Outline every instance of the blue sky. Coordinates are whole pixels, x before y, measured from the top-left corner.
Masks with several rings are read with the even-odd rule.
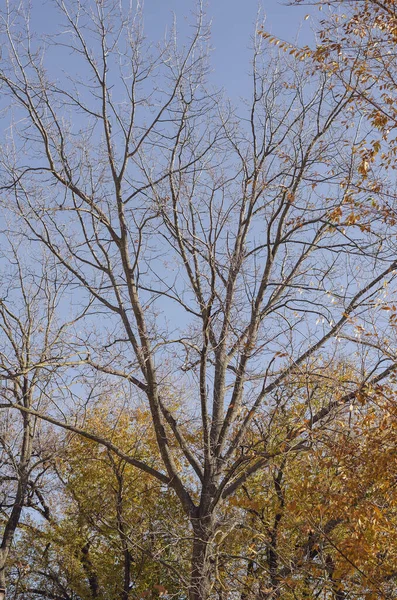
[[[303,18],[314,9],[309,6],[287,6],[288,0],[264,0],[261,4],[256,0],[207,0],[206,5],[207,14],[212,21],[212,44],[214,49],[211,61],[215,83],[225,88],[228,95],[235,101],[241,96],[245,95],[249,84],[248,77],[250,65],[252,38],[255,34],[255,24],[260,4],[262,13],[266,15],[265,30],[287,41],[296,41],[299,32],[299,44],[307,43],[311,38],[310,21]],[[179,37],[182,41],[189,31],[189,25],[192,21],[192,13],[196,5],[196,0],[144,0],[144,18],[146,35],[154,42],[162,38],[167,28],[172,22],[174,14],[176,18]],[[39,34],[60,31],[60,17],[56,10],[54,0],[35,0],[32,5],[33,9],[32,18],[33,30]],[[52,56],[57,66],[57,59],[52,48]],[[125,0],[127,5],[130,0]]]
[[[231,96],[236,96],[243,92],[241,88],[247,77],[251,53],[249,49],[252,37],[255,33],[255,22],[257,17],[259,4],[256,0],[207,0],[207,13],[212,21],[212,41],[214,48],[212,62],[217,83],[225,87]],[[275,35],[289,41],[295,41],[300,28],[299,39],[303,44],[311,37],[310,20],[304,20],[305,15],[311,11],[309,6],[287,6],[287,0],[265,0],[262,4],[262,11],[266,16],[266,30]],[[164,31],[167,24],[171,22],[172,14],[176,15],[178,28],[182,37],[187,28],[187,19],[196,5],[194,0],[146,0],[144,4],[145,22],[149,36],[160,37]]]

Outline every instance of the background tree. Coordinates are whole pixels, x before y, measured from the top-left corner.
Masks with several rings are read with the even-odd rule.
[[[50,404],[62,398],[62,373],[67,357],[64,351],[64,340],[69,324],[65,319],[60,322],[56,313],[64,292],[65,280],[60,276],[52,259],[44,258],[39,271],[23,258],[27,248],[15,240],[9,241],[4,234],[2,240],[1,260],[3,269],[1,287],[0,316],[0,373],[1,387],[0,462],[1,467],[0,486],[0,521],[2,528],[0,547],[0,588],[6,588],[6,570],[9,565],[9,555],[24,509],[35,509],[38,514],[47,519],[49,509],[46,500],[45,485],[49,462],[56,451],[53,434],[44,423],[31,414],[28,410],[45,411]]]
[[[354,91],[354,101],[350,109],[351,115],[355,114],[368,121],[372,127],[371,135],[366,139],[358,140],[354,150],[359,154],[361,162],[359,166],[356,187],[357,192],[366,192],[370,195],[366,207],[367,212],[382,213],[387,221],[394,225],[396,216],[393,181],[384,178],[384,172],[378,168],[379,162],[384,170],[396,170],[396,140],[394,136],[396,121],[396,68],[397,16],[396,5],[393,0],[367,0],[363,2],[351,0],[332,0],[328,2],[312,2],[320,8],[322,17],[315,23],[319,42],[301,50],[305,56],[318,67],[333,75],[344,88]],[[295,4],[302,4],[302,0],[296,0]],[[377,193],[376,197],[371,196],[373,190]]]
[[[395,568],[395,478],[396,474],[395,451],[395,437],[396,415],[392,391],[383,385],[369,403],[364,399],[340,412],[336,421],[331,421],[328,428],[313,436],[310,449],[306,453],[286,455],[275,465],[263,470],[245,485],[233,502],[235,508],[246,510],[246,518],[241,520],[241,528],[235,530],[236,541],[226,539],[221,552],[225,560],[227,577],[233,578],[233,573],[240,573],[239,579],[227,582],[226,589],[233,589],[233,582],[245,598],[302,598],[324,597],[339,600],[355,597],[370,598],[393,598],[396,592],[397,574]],[[331,389],[320,380],[309,383],[311,390],[320,384],[323,393],[329,394]],[[233,552],[238,560],[233,563],[230,557]],[[344,381],[350,371],[344,369]]]
[[[304,599],[319,596],[340,600],[353,596],[367,598],[393,598],[396,592],[397,576],[395,569],[397,542],[395,535],[396,515],[394,495],[397,466],[395,459],[396,418],[392,390],[382,385],[368,403],[364,399],[340,410],[336,421],[330,420],[327,428],[312,436],[310,447],[302,453],[287,453],[257,473],[222,508],[222,525],[213,544],[214,598],[232,594],[245,600],[264,598]],[[18,546],[14,551],[14,585],[10,587],[11,598],[109,598],[140,597],[182,594],[186,586],[182,575],[187,572],[189,533],[187,520],[167,487],[153,484],[153,480],[91,441],[74,435],[67,438],[64,452],[58,451],[55,470],[61,484],[47,498],[53,508],[50,518],[40,526],[36,522],[26,523]],[[130,417],[104,399],[85,421],[127,451],[134,445],[136,456],[156,453],[146,436],[148,420],[144,413],[135,414],[136,429],[132,429]],[[321,403],[321,397],[335,395],[340,387],[348,384],[352,369],[339,363],[339,383],[334,373],[309,381],[291,384],[285,395],[295,395],[295,407],[309,389],[314,406]],[[280,430],[293,418],[280,414],[273,431]],[[260,441],[262,423],[258,419],[256,436]]]
[[[96,443],[72,434],[59,441],[58,455],[51,469],[58,484],[51,495],[52,510],[43,524],[31,523],[26,525],[17,550],[20,557],[26,556],[29,547],[29,570],[22,575],[16,572],[13,588],[14,598],[53,598],[90,600],[99,598],[127,600],[132,593],[134,597],[158,596],[165,593],[174,594],[185,588],[183,561],[186,557],[188,527],[172,492]],[[121,412],[116,402],[102,399],[96,408],[86,414],[86,427],[90,426],[113,441],[121,448],[142,458],[148,454],[152,457],[157,451],[148,426],[148,416],[140,410],[133,417],[136,426],[131,429],[131,416]]]
[[[6,55],[0,77],[5,95],[10,98],[13,139],[2,160],[3,190],[18,227],[49,252],[68,278],[85,315],[85,323],[70,342],[85,366],[84,377],[100,372],[111,381],[125,380],[125,403],[147,402],[160,460],[136,458],[96,432],[41,411],[31,413],[98,442],[173,491],[191,524],[192,540],[189,594],[192,600],[208,598],[216,589],[218,536],[233,526],[226,511],[228,500],[262,469],[279,472],[284,456],[306,451],[317,431],[327,427],[340,408],[373,389],[395,371],[395,340],[390,336],[384,310],[395,296],[396,250],[390,224],[381,213],[365,211],[349,190],[362,171],[362,157],[354,149],[370,132],[353,119],[353,127],[343,127],[356,93],[325,69],[314,74],[293,54],[270,55],[266,42],[258,38],[254,51],[250,98],[244,117],[208,85],[208,28],[200,6],[190,43],[180,50],[173,34],[155,51],[144,38],[140,12],[128,13],[113,1],[84,3],[60,1],[57,5],[65,26],[58,35],[40,42],[29,33],[27,8],[8,5],[3,14],[3,48]],[[357,357],[355,368],[343,392],[313,405],[310,393],[299,402],[286,385],[292,377],[318,376],[344,353]],[[52,43],[67,53],[69,76],[61,77],[45,61]],[[263,422],[261,439],[254,437],[252,428],[260,415]],[[279,414],[285,417],[284,427],[277,426]]]

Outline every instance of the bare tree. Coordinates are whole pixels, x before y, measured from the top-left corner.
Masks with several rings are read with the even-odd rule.
[[[140,10],[125,13],[115,1],[80,2],[54,1],[65,24],[59,34],[40,42],[30,35],[27,9],[7,5],[2,17],[4,58],[0,79],[13,108],[10,124],[13,138],[2,157],[3,187],[9,204],[28,237],[45,247],[73,281],[76,299],[84,306],[91,303],[97,321],[88,313],[78,352],[88,368],[124,380],[148,403],[163,468],[124,454],[107,439],[38,411],[25,411],[94,439],[173,489],[191,522],[192,550],[189,595],[192,600],[210,597],[215,581],[214,557],[216,534],[229,526],[222,516],[222,504],[252,476],[276,457],[308,448],[313,431],[328,421],[339,409],[370,393],[396,368],[394,342],[384,334],[387,323],[381,308],[395,292],[396,248],[387,223],[375,212],[361,212],[352,205],[349,190],[358,170],[353,147],[368,132],[342,126],[355,92],[339,86],[329,73],[314,73],[292,55],[270,53],[263,39],[255,41],[250,99],[235,110],[208,82],[208,27],[200,5],[190,42],[180,50],[173,31],[157,49],[145,41]],[[294,377],[304,378],[320,372],[342,353],[357,354],[357,370],[337,396],[315,400],[310,394],[299,403],[282,429],[272,429],[277,416],[294,403],[283,386]],[[260,441],[252,442],[252,427],[259,412],[267,418]],[[66,71],[61,77],[45,61],[54,48]]]
[[[8,558],[24,509],[33,509],[44,518],[48,518],[49,511],[42,485],[56,449],[53,437],[45,424],[29,413],[30,409],[46,411],[49,405],[62,399],[62,374],[58,372],[60,365],[64,366],[67,357],[64,350],[64,336],[68,327],[68,322],[59,323],[56,313],[64,291],[65,279],[58,274],[52,256],[41,262],[39,269],[23,256],[29,248],[14,240],[7,240],[7,235],[2,235],[2,246],[1,259],[3,272],[0,307],[0,367],[1,393],[0,460],[1,468],[0,487],[1,523],[3,528],[0,547],[0,587],[5,589]],[[11,407],[19,407],[24,410],[16,412]]]

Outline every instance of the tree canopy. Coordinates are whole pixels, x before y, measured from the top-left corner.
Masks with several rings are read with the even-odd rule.
[[[1,13],[3,119],[5,132],[0,155],[1,210],[6,227],[1,233],[1,259],[5,269],[0,306],[0,370],[4,424],[0,434],[2,472],[0,584],[11,598],[70,600],[176,597],[194,600],[237,598],[242,600],[394,598],[397,584],[394,493],[396,417],[393,401],[397,363],[395,156],[395,2],[318,2],[329,11],[314,25],[318,40],[301,48],[272,36],[258,23],[252,55],[250,89],[244,90],[245,100],[235,106],[210,81],[210,23],[199,1],[187,44],[179,44],[175,28],[155,45],[145,35],[143,7],[111,0],[56,0],[60,29],[45,37],[31,27],[29,3],[7,2]]]

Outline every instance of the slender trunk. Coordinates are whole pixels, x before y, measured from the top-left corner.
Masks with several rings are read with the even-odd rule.
[[[212,581],[211,550],[211,540],[213,536],[213,518],[210,516],[200,517],[192,520],[194,536],[192,552],[191,573],[189,593],[189,600],[207,600],[210,594]]]
[[[14,535],[19,523],[20,517],[24,504],[28,482],[27,475],[25,471],[18,482],[18,487],[14,505],[9,518],[6,524],[0,546],[0,589],[6,589],[6,573],[7,561],[11,545],[14,538]]]
[[[125,530],[123,511],[123,476],[118,472],[116,474],[119,486],[117,500],[117,525],[122,547],[124,564],[123,565],[124,570],[123,577],[123,587],[121,595],[121,600],[129,600],[130,594],[131,566],[131,554],[129,548],[128,537]]]
[[[124,560],[124,567],[123,590],[121,596],[122,600],[129,600],[130,593],[131,565],[131,554],[128,548],[123,550]]]
[[[270,583],[271,591],[267,592],[263,597],[269,600],[275,600],[280,598],[278,567],[279,559],[277,546],[278,544],[278,526],[281,519],[281,514],[277,513],[276,515],[274,528],[270,537],[270,545],[267,552],[267,559],[269,571]]]
[[[25,504],[28,483],[29,463],[31,458],[32,446],[31,420],[29,415],[23,415],[24,430],[22,444],[20,459],[18,467],[18,483],[14,503],[10,514],[6,522],[2,538],[0,538],[0,589],[6,589],[6,570],[9,553],[16,531],[18,527],[22,511]]]
[[[89,553],[90,549],[90,542],[87,542],[81,549],[81,563],[86,574],[92,598],[95,599],[99,597],[99,586],[98,577],[96,572],[90,559]]]
[[[283,515],[285,502],[283,486],[282,486],[284,470],[286,462],[286,459],[284,459],[277,473],[274,477],[274,484],[279,504],[275,514],[273,527],[270,531],[270,543],[267,552],[267,559],[270,581],[270,591],[265,593],[262,597],[268,600],[276,600],[280,598],[279,562],[278,540],[279,534],[279,529]]]

